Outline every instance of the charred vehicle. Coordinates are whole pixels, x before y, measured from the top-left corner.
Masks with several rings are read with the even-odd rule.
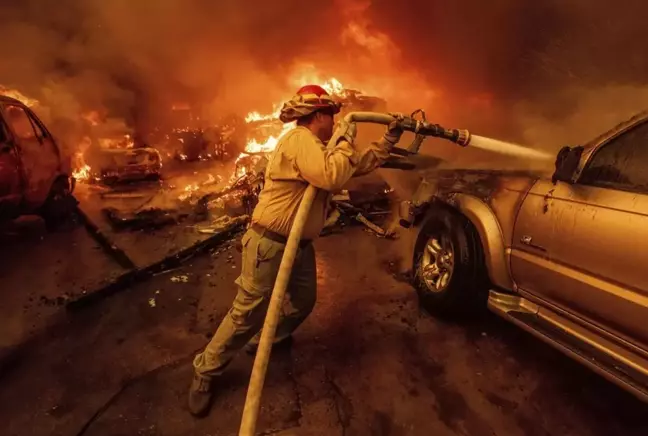
[[[83,161],[90,167],[88,176],[92,180],[99,181],[109,185],[114,183],[147,180],[156,180],[161,177],[162,159],[158,150],[149,146],[139,138],[133,139],[130,133],[114,132],[110,135],[103,133],[104,137],[94,137],[90,145],[83,153]]]
[[[24,214],[39,214],[51,225],[58,223],[72,210],[75,203],[72,193],[75,182],[71,175],[71,162],[62,153],[55,139],[42,122],[28,107],[16,99],[0,96],[0,220],[10,220]]]
[[[99,177],[104,183],[111,184],[122,182],[142,180],[157,180],[160,176],[162,165],[160,153],[156,149],[148,147],[140,148],[108,148],[102,149],[99,159],[100,163]]]
[[[351,89],[344,89],[342,92],[343,113],[357,111],[366,111],[385,112],[387,108],[387,103],[385,100],[378,97],[366,95],[359,91]]]
[[[553,177],[521,173],[485,171],[441,171],[423,181],[411,202],[404,203],[403,226],[415,225],[416,235],[412,257],[415,284],[423,306],[439,314],[455,314],[476,306],[485,306],[643,399],[648,400],[648,247],[648,173],[648,114],[644,113],[618,126],[583,146],[563,148],[557,156]]]

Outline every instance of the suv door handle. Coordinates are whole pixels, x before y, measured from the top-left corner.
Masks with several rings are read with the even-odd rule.
[[[544,247],[537,245],[532,242],[533,241],[532,237],[528,235],[524,235],[521,239],[521,243],[528,246],[542,251],[547,251]]]

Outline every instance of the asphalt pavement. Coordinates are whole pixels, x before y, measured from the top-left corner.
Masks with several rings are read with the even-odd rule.
[[[525,333],[491,315],[459,323],[435,319],[420,310],[413,289],[398,277],[398,242],[378,238],[358,227],[317,240],[319,298],[314,313],[296,333],[292,348],[273,353],[263,398],[259,434],[296,435],[503,435],[507,436],[582,435],[648,435],[647,406]],[[2,436],[77,435],[97,436],[138,435],[236,435],[238,429],[253,358],[242,353],[218,385],[218,394],[210,416],[203,419],[192,418],[185,405],[193,354],[203,347],[227,310],[235,292],[233,282],[239,270],[240,256],[231,243],[219,250],[81,310],[35,336],[14,353],[0,376],[0,419]]]

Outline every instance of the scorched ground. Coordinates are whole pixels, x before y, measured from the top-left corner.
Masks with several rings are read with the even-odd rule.
[[[481,435],[542,436],[559,434],[585,436],[646,435],[645,407],[629,396],[513,327],[488,316],[462,325],[446,324],[419,311],[414,291],[390,272],[398,261],[393,242],[353,228],[344,234],[321,238],[317,243],[319,300],[312,317],[298,330],[292,350],[272,355],[259,428],[262,434],[301,435]],[[191,356],[207,341],[232,301],[240,259],[236,249],[226,247],[71,316],[68,323],[38,335],[2,372],[0,417],[5,435],[221,435],[236,434],[252,360],[248,357],[238,358],[208,419],[195,421],[185,409],[186,381],[191,373]]]

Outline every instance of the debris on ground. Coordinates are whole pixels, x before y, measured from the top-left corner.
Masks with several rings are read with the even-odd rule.
[[[354,218],[361,223],[374,232],[381,236],[387,236],[387,232],[384,229],[377,225],[373,223],[366,218],[360,213],[358,213]]]
[[[116,230],[126,230],[124,229],[134,230],[157,229],[171,224],[175,224],[188,216],[188,214],[177,211],[152,208],[132,213],[124,212],[112,207],[102,209],[104,215]]]
[[[75,296],[73,293],[67,293],[67,292],[62,295],[54,298],[51,298],[41,295],[39,299],[39,303],[44,306],[63,306]]]
[[[392,189],[385,183],[377,188],[373,185],[371,189],[365,189],[349,191],[345,190],[332,196],[332,210],[326,221],[322,235],[331,234],[345,226],[360,223],[379,236],[389,238],[395,237],[395,233],[390,227],[384,228],[393,212],[391,206],[395,200],[392,196]]]
[[[341,216],[341,211],[337,208],[335,208],[326,220],[324,224],[324,228],[326,229],[328,228],[332,228],[338,221]]]
[[[170,281],[177,283],[179,282],[186,283],[188,282],[189,278],[187,275],[182,275],[178,276],[175,276],[171,277]]]
[[[127,192],[111,191],[109,192],[101,193],[100,196],[103,199],[128,199],[145,198],[149,196],[147,193],[141,192]]]
[[[116,230],[143,231],[159,229],[166,226],[177,225],[188,221],[193,228],[198,223],[202,223],[198,228],[200,233],[212,234],[227,230],[233,225],[245,220],[252,212],[258,201],[258,196],[263,186],[265,168],[268,161],[264,154],[244,156],[238,160],[234,176],[228,181],[223,182],[222,177],[209,174],[206,181],[177,186],[170,184],[159,185],[153,188],[141,186],[135,189],[118,189],[100,193],[103,199],[123,201],[103,208],[102,212],[112,227]],[[126,200],[135,200],[136,204],[126,203]]]
[[[196,226],[197,232],[205,234],[212,234],[221,233],[227,231],[236,226],[243,223],[249,219],[249,215],[244,215],[232,217],[226,215],[218,218],[210,223],[206,225]]]

